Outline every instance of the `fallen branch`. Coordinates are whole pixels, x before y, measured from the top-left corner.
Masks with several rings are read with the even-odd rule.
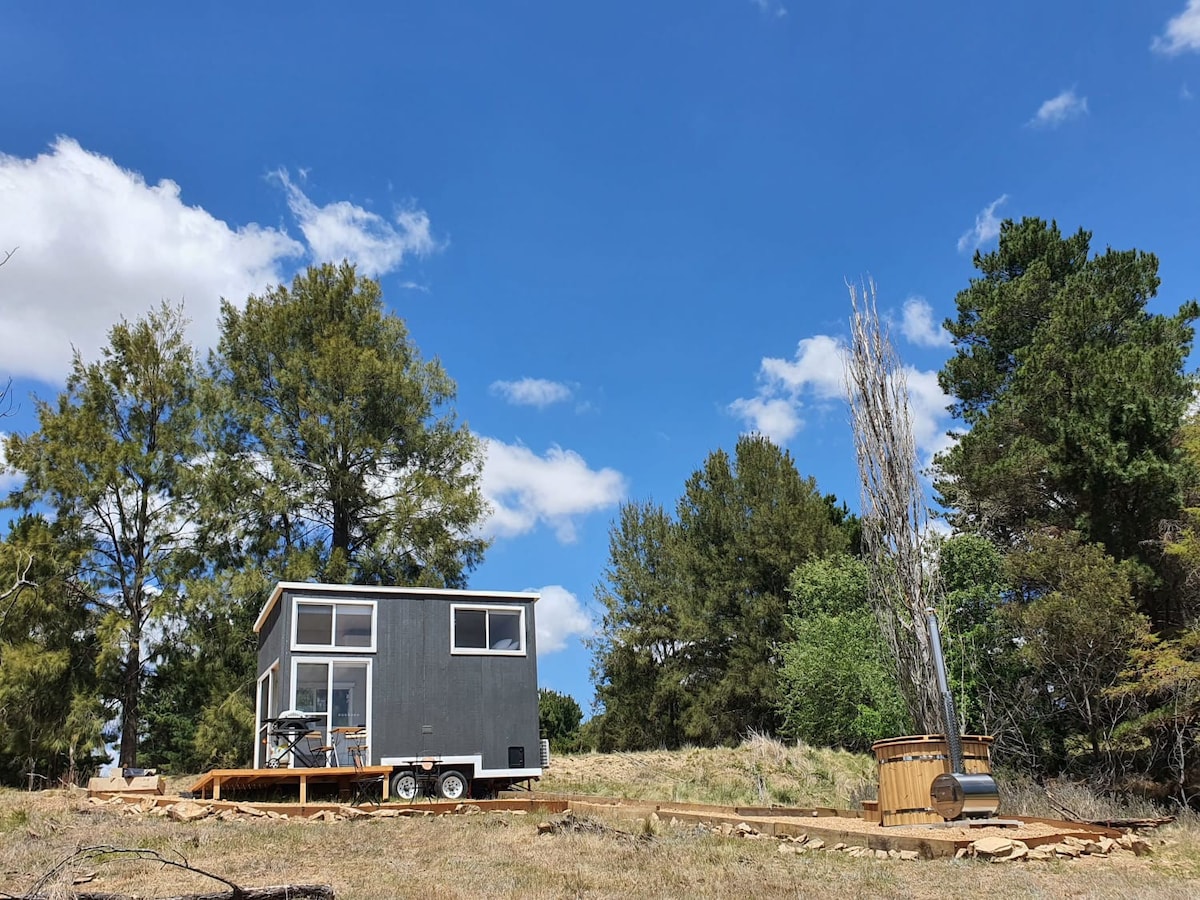
[[[256,888],[243,888],[227,891],[179,895],[164,898],[160,900],[335,900],[333,889],[327,885],[279,885]],[[104,892],[80,892],[64,895],[70,900],[139,900],[132,895]],[[17,900],[50,900],[51,894],[27,894],[23,895],[2,895]]]
[[[327,885],[282,885],[254,888],[244,888],[223,877],[193,866],[181,855],[176,859],[171,859],[154,850],[143,848],[125,848],[102,845],[79,848],[44,873],[26,894],[13,895],[0,892],[0,896],[12,900],[50,900],[51,895],[43,890],[71,864],[114,856],[153,861],[165,866],[177,868],[209,878],[226,885],[229,889],[213,892],[178,895],[161,900],[334,900],[333,888]],[[72,900],[137,900],[131,895],[103,892],[85,891],[68,894]]]

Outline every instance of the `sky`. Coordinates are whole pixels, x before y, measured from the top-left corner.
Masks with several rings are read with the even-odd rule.
[[[993,248],[1002,219],[1032,215],[1093,231],[1093,249],[1136,247],[1159,255],[1162,286],[1151,310],[1168,313],[1196,294],[1200,276],[1200,0],[824,3],[778,0],[671,0],[585,4],[512,0],[362,3],[98,3],[9,0],[0,13],[0,253],[16,250],[0,271],[0,379],[11,379],[11,407],[0,431],[28,433],[35,425],[32,397],[56,397],[75,349],[93,361],[115,321],[136,318],[165,299],[183,302],[199,349],[213,345],[220,298],[236,303],[314,263],[347,259],[381,282],[388,307],[404,319],[423,355],[439,358],[458,386],[457,414],[485,444],[483,487],[495,511],[482,528],[494,540],[471,588],[538,591],[539,681],[591,708],[590,655],[584,644],[599,611],[593,596],[607,561],[609,527],[622,501],[651,499],[671,508],[704,457],[750,431],[766,434],[789,450],[802,473],[857,509],[859,488],[840,376],[850,308],[846,284],[871,276],[906,367],[921,458],[944,446],[951,423],[935,375],[952,349],[941,325],[972,276],[973,251]]]

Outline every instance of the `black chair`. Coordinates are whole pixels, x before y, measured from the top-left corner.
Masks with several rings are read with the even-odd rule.
[[[351,782],[352,796],[351,805],[369,804],[378,807],[382,804],[384,786],[387,775],[366,773],[365,769],[369,764],[367,733],[364,726],[358,731],[347,735],[348,744],[347,749],[355,770],[355,775]]]

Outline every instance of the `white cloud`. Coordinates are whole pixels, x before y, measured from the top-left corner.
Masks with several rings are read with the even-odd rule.
[[[799,414],[797,406],[792,400],[783,398],[770,398],[760,396],[747,399],[741,397],[729,404],[728,410],[747,423],[752,431],[763,435],[781,446],[791,440],[804,424]]]
[[[845,372],[846,345],[841,341],[826,334],[800,340],[795,359],[764,358],[760,367],[758,392],[754,398],[741,398],[728,405],[728,411],[746,422],[754,430],[781,444],[791,439],[803,426],[802,410],[808,402],[846,401]],[[928,464],[934,454],[950,445],[945,433],[949,417],[946,409],[949,399],[938,384],[936,371],[905,366],[912,429],[916,445]]]
[[[46,153],[27,159],[0,154],[0,253],[20,247],[3,269],[3,289],[0,293],[0,333],[6,336],[3,374],[60,383],[69,369],[73,346],[89,361],[97,358],[110,328],[122,318],[136,319],[164,300],[186,303],[190,338],[201,350],[216,343],[220,298],[239,304],[248,296],[284,279],[309,252],[282,229],[254,224],[234,228],[202,208],[184,203],[179,185],[167,179],[149,185],[141,174],[120,167],[113,159],[86,150],[71,138],[59,137]],[[283,171],[275,173],[316,261],[350,259],[371,276],[394,270],[409,256],[437,250],[427,215],[421,210],[402,210],[392,222],[345,201],[317,207]]]
[[[1177,15],[1169,20],[1163,34],[1154,38],[1151,45],[1153,50],[1168,55],[1176,55],[1185,51],[1200,51],[1200,0],[1188,0],[1186,7]]]
[[[1000,229],[1000,220],[995,214],[996,208],[1007,201],[1007,194],[1003,194],[978,213],[973,227],[968,229],[958,240],[957,247],[959,252],[973,251],[998,236]]]
[[[825,335],[817,335],[800,340],[794,359],[764,358],[761,364],[760,379],[767,384],[777,386],[793,393],[806,389],[811,390],[820,400],[839,399],[845,397],[844,366],[845,347],[839,339]]]
[[[1079,97],[1073,88],[1062,91],[1054,97],[1043,102],[1034,116],[1027,124],[1033,126],[1055,127],[1071,119],[1082,117],[1088,113],[1088,102],[1086,97]]]
[[[119,167],[112,159],[85,150],[70,138],[59,138],[48,151],[31,160],[0,154],[0,249],[20,248],[3,269],[3,288],[0,292],[0,332],[6,336],[4,359],[6,374],[58,383],[69,369],[72,345],[87,359],[96,359],[109,329],[122,317],[135,319],[163,300],[185,301],[192,324],[189,337],[202,347],[215,343],[219,301],[222,295],[235,302],[280,280],[283,262],[303,254],[304,247],[281,230],[252,224],[234,229],[202,208],[184,204],[179,185],[168,179],[149,185],[140,174]]]
[[[428,215],[420,209],[403,209],[396,212],[392,221],[347,201],[339,201],[317,207],[284,170],[280,169],[272,174],[285,189],[288,204],[316,260],[337,262],[346,259],[355,264],[363,275],[376,277],[399,269],[407,255],[425,256],[439,249],[439,243],[432,238]]]
[[[930,347],[943,347],[951,345],[951,335],[939,324],[934,322],[930,304],[921,297],[910,297],[904,302],[901,332],[909,342],[919,346]]]
[[[567,641],[573,637],[589,637],[594,629],[592,620],[575,595],[560,585],[547,585],[536,590],[541,596],[535,607],[537,650],[538,657],[566,649]]]
[[[787,8],[778,0],[751,0],[751,3],[755,6],[765,15],[777,18],[782,18],[787,16],[788,12]]]
[[[493,438],[483,438],[485,458],[481,486],[484,495],[492,507],[492,513],[483,527],[483,534],[495,537],[510,537],[526,533],[543,523],[553,528],[560,543],[572,543],[576,538],[576,518],[614,506],[626,495],[626,478],[619,472],[610,468],[595,470],[576,452],[553,446],[541,457],[523,445],[510,445]]]
[[[529,405],[541,408],[567,400],[572,396],[572,390],[568,385],[543,379],[526,377],[516,381],[495,381],[490,387],[491,393],[504,397],[509,403],[516,405]]]

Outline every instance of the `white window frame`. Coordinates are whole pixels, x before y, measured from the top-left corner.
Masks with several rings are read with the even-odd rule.
[[[291,650],[299,651],[331,652],[353,654],[376,653],[378,634],[378,602],[374,600],[353,600],[318,597],[294,598],[291,619]],[[300,606],[332,606],[331,641],[336,640],[337,628],[337,607],[342,606],[352,606],[369,607],[371,611],[371,638],[369,646],[339,646],[334,643],[326,644],[301,644],[298,639],[298,614]]]
[[[527,657],[528,642],[526,630],[525,606],[494,605],[465,603],[450,605],[450,651],[452,655],[474,655]],[[460,648],[455,646],[455,626],[456,614],[458,610],[471,611],[497,612],[509,614],[519,613],[519,632],[521,645],[519,650],[494,650],[487,647],[481,648]],[[490,614],[485,624],[485,642],[490,644]]]
[[[254,768],[258,769],[265,765],[266,759],[263,749],[266,738],[266,719],[271,717],[268,715],[271,700],[279,690],[280,666],[280,659],[276,658],[274,662],[256,679],[255,709],[255,737]],[[264,680],[267,684],[267,704],[268,708],[264,709],[262,703],[262,689]]]
[[[313,727],[321,729],[327,740],[330,738],[333,698],[335,683],[333,679],[335,665],[347,665],[364,666],[366,670],[365,720],[368,744],[373,743],[373,660],[350,656],[292,657],[289,693],[289,709],[301,709],[296,705],[297,681],[297,665],[310,663],[327,665],[326,685],[327,693],[327,710],[323,713],[300,710],[308,715],[324,717],[324,724]],[[367,758],[370,759],[370,750],[368,746]]]

